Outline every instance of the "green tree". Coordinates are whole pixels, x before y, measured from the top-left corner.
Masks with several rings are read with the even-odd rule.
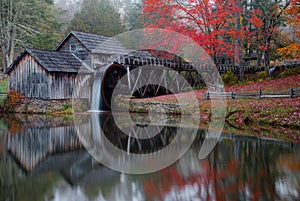
[[[57,42],[57,40],[59,37],[57,33],[59,25],[55,20],[55,14],[53,10],[53,0],[0,0],[0,5],[1,9],[0,14],[0,45],[2,54],[3,68],[4,72],[13,61],[16,50],[26,47],[47,48]]]
[[[32,25],[34,26],[35,30],[35,34],[25,36],[24,41],[26,41],[26,47],[32,47],[40,49],[53,49],[56,47],[63,35],[61,32],[61,23],[58,22],[57,12],[58,14],[59,12],[58,8],[54,7],[52,2],[50,0],[41,3],[44,3],[39,7],[40,11],[40,13],[38,10]]]
[[[128,29],[131,30],[144,28],[144,25],[142,13],[142,2],[137,2],[139,3],[132,3],[127,6],[126,9],[125,19]]]
[[[121,22],[120,16],[110,4],[108,0],[84,0],[80,11],[76,12],[68,27],[68,31],[73,30],[86,32],[96,34],[107,36],[114,36],[121,33],[125,31],[125,29]]]

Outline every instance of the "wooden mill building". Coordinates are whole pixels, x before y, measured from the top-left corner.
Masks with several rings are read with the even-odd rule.
[[[77,75],[79,71],[88,75],[92,73],[90,69],[82,67],[82,63],[70,52],[61,52],[44,50],[28,49],[23,52],[7,70],[7,74],[9,75],[9,88],[18,92],[22,95],[29,98],[54,99],[67,99],[72,98],[72,94],[74,86],[80,79]]]
[[[17,91],[22,95],[28,98],[51,99],[66,99],[77,98],[73,93],[74,87],[81,81],[88,83],[86,80],[91,78],[95,69],[106,63],[111,55],[122,54],[128,51],[117,42],[117,41],[112,38],[97,35],[74,31],[72,31],[62,40],[55,50],[47,50],[27,49],[22,53],[19,56],[6,71],[9,76],[9,89]],[[90,86],[87,86],[87,90],[81,90],[82,94],[76,94],[82,98],[86,98],[90,97]]]
[[[110,105],[110,98],[113,89],[119,78],[126,74],[126,71],[131,70],[139,66],[149,65],[154,66],[164,66],[174,70],[180,73],[183,72],[187,80],[191,80],[191,86],[199,86],[200,76],[194,68],[194,64],[187,62],[175,55],[164,52],[145,50],[128,50],[116,39],[82,32],[72,31],[60,42],[55,50],[48,50],[26,49],[13,63],[6,72],[9,76],[9,89],[14,90],[27,98],[34,98],[50,100],[65,99],[73,99],[82,98],[91,100],[93,86],[92,88],[94,77],[98,77],[98,73],[105,73],[105,77],[102,78],[101,91],[107,106]],[[200,63],[203,72],[209,73],[213,68],[208,65]],[[138,79],[149,79],[147,74],[144,78],[140,76],[133,81],[138,84]],[[147,97],[146,94],[139,94],[142,96],[137,95],[137,97]],[[164,80],[165,75],[160,75]],[[77,87],[80,86],[79,92]],[[147,88],[151,88],[150,84]],[[110,68],[111,66],[115,69]]]

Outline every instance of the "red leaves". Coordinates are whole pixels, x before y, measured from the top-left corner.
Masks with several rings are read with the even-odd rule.
[[[300,37],[300,4],[300,0],[291,0],[291,3],[287,10],[285,12],[285,16],[289,25],[294,29],[297,31],[295,32],[298,37]]]
[[[250,17],[248,19],[250,23],[253,23],[251,24],[258,28],[262,26],[263,24],[263,22],[261,20],[261,15],[262,15],[260,10],[252,10],[250,14]]]
[[[143,10],[146,27],[157,28],[166,28],[183,34],[195,40],[199,45],[203,46],[210,55],[217,56],[225,56],[223,55],[232,56],[234,53],[234,42],[236,38],[242,39],[243,38],[250,37],[246,27],[238,31],[235,30],[236,17],[236,13],[242,13],[242,9],[236,6],[235,0],[230,0],[226,1],[220,0],[204,0],[200,1],[196,0],[179,1],[149,0],[145,0],[144,3]],[[260,15],[259,11],[254,10],[250,19],[254,25],[258,27],[262,24],[258,16]]]
[[[258,91],[259,89],[271,91],[286,91],[291,88],[294,87],[300,87],[300,74],[298,74],[296,75],[291,76],[284,78],[276,79],[263,81],[261,82],[257,82],[249,84],[245,84],[245,85],[228,87],[227,86],[226,91],[239,91],[243,92]]]

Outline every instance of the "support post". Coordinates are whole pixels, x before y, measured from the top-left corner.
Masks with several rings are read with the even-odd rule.
[[[235,99],[234,95],[235,95],[234,91],[231,91],[231,98],[234,99]]]
[[[205,99],[208,100],[209,100],[209,91],[206,91],[205,95]]]
[[[292,88],[290,88],[290,97],[293,98],[295,97],[294,89]]]
[[[260,89],[259,88],[258,97],[260,100],[262,95],[262,90]]]

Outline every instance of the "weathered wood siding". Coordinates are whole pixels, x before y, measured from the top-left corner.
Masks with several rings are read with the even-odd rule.
[[[64,51],[73,52],[80,60],[84,61],[89,65],[91,66],[92,62],[91,63],[91,58],[89,50],[76,38],[74,36],[70,36],[65,42],[59,49],[56,50],[60,51]],[[76,50],[72,51],[71,50],[71,45],[76,45]]]
[[[75,86],[75,80],[76,74],[57,73],[51,73],[50,80],[50,99],[71,99],[72,97],[73,90]]]
[[[92,95],[93,78],[93,74],[78,74],[76,77],[75,82],[76,86],[73,91],[73,98],[77,98],[79,99],[83,98],[86,99],[90,99]]]
[[[49,73],[46,72],[41,66],[41,65],[36,62],[33,57],[28,54],[21,59],[15,69],[11,70],[9,74],[9,86],[10,90],[14,90],[18,92],[25,97],[36,98],[48,99],[50,97],[49,88]]]
[[[8,139],[7,148],[26,171],[30,171],[34,169],[37,165],[49,155],[64,152],[71,150],[81,150],[82,146],[81,142],[76,133],[75,125],[68,126],[54,127],[45,127],[44,128],[42,124],[40,127],[25,127],[23,131],[19,133],[12,134],[8,133]]]
[[[91,91],[90,82],[91,75],[71,73],[48,73],[31,55],[27,54],[21,59],[14,69],[10,71],[9,76],[9,86],[10,90],[14,90],[18,92],[22,95],[27,98],[52,99],[60,99],[83,98],[90,98]],[[75,90],[79,91],[76,93],[72,92]]]
[[[51,73],[50,78],[50,99],[61,99],[82,98],[90,98],[91,91],[90,82],[91,75],[79,74],[61,73]]]
[[[105,54],[93,53],[91,56],[92,60],[92,64],[93,68],[97,68],[104,65],[109,63],[109,60],[111,55],[107,54]]]

